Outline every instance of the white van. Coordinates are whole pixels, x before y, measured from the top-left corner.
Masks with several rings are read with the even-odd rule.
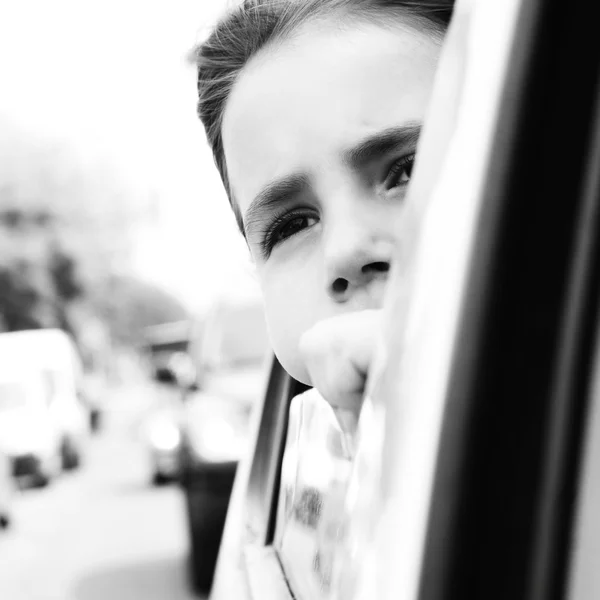
[[[28,369],[20,360],[14,360],[2,355],[2,367],[0,371],[0,452],[9,457],[13,475],[18,478],[29,478],[34,485],[45,485],[60,472],[61,460],[61,438],[60,431],[52,417],[50,406],[50,397],[47,386],[41,371]]]
[[[32,475],[45,484],[56,472],[56,447],[58,447],[59,468],[71,469],[79,465],[84,442],[88,432],[88,422],[85,409],[77,396],[81,377],[80,359],[73,341],[65,332],[55,329],[46,329],[4,333],[0,334],[0,444],[5,452],[13,458],[15,474]]]

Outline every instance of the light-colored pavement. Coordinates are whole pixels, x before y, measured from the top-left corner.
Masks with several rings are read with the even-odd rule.
[[[149,468],[143,446],[136,440],[135,432],[152,389],[138,385],[114,391],[106,429],[90,441],[85,462],[80,471],[62,476],[46,489],[22,491],[15,500],[13,527],[7,533],[0,532],[0,600],[191,600],[195,598],[188,590],[185,571],[187,540],[183,498],[176,486],[156,488],[150,485]]]

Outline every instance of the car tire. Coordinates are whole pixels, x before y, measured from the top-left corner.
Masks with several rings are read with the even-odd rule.
[[[44,488],[48,486],[52,480],[51,476],[44,472],[38,472],[32,476],[31,481],[31,486],[34,488]]]
[[[90,431],[93,435],[99,433],[102,427],[102,415],[101,411],[97,408],[90,409],[89,420]]]
[[[81,454],[75,443],[70,440],[65,439],[61,447],[61,465],[63,470],[68,471],[74,470],[80,467],[81,463]]]
[[[0,529],[6,529],[10,526],[11,522],[9,515],[5,514],[0,514]]]
[[[36,471],[31,478],[31,485],[35,488],[42,488],[46,487],[56,478],[60,475],[62,464],[62,453],[59,448],[55,454],[50,458],[44,461],[41,461]]]
[[[170,481],[168,477],[162,473],[161,473],[157,471],[153,473],[152,478],[152,485],[156,487],[161,487],[166,485]]]

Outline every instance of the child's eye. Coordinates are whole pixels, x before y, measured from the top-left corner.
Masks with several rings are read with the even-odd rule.
[[[312,226],[317,222],[317,218],[312,215],[292,213],[284,216],[275,221],[263,240],[263,251],[266,257],[268,257],[273,248],[278,244],[295,235],[305,229]]]
[[[385,181],[385,189],[389,190],[407,185],[410,181],[412,174],[412,170],[415,158],[415,153],[403,157],[395,162],[390,168]]]
[[[276,233],[275,240],[277,242],[281,241],[297,233],[306,227],[310,226],[310,221],[309,217],[305,216],[299,216],[291,219],[278,229]]]

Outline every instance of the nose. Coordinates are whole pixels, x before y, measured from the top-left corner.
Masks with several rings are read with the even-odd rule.
[[[361,219],[357,217],[343,226],[339,226],[328,236],[325,254],[326,278],[327,293],[336,303],[343,303],[352,299],[357,293],[367,290],[377,282],[385,281],[389,274],[393,246],[392,241],[380,228],[371,226],[368,219]]]

